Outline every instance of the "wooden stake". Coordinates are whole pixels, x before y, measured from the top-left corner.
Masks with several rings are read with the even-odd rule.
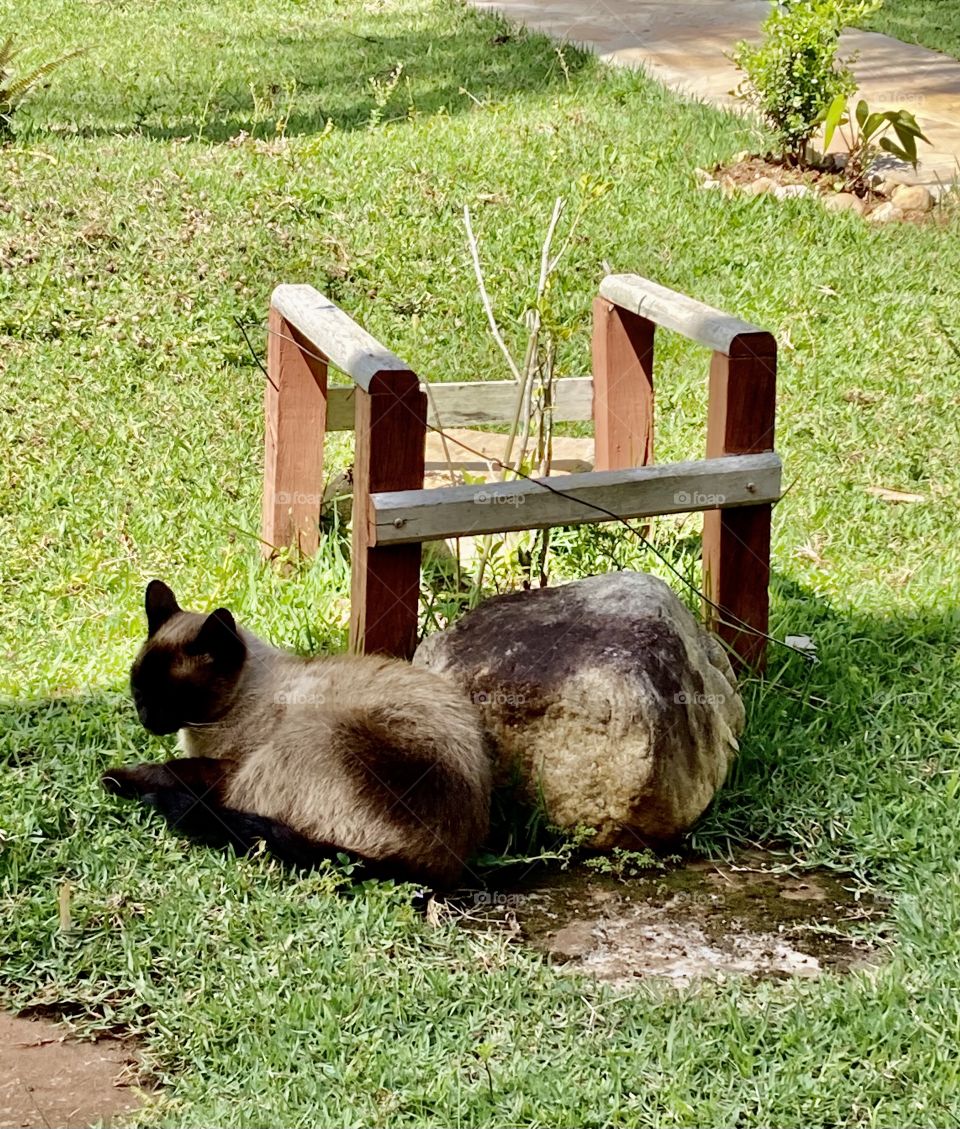
[[[415,374],[409,371],[377,372],[371,379],[368,392],[356,388],[356,442],[354,472],[350,649],[356,653],[381,653],[410,658],[415,650],[419,604],[421,543],[377,547],[369,496],[373,493],[422,488],[423,484],[427,400]]]
[[[263,554],[268,557],[274,550],[294,544],[306,557],[315,555],[319,540],[319,519],[323,486],[323,457],[326,411],[327,365],[304,351],[296,339],[296,333],[274,307],[270,308],[267,355],[268,380],[265,391],[265,454],[261,533]]]
[[[771,504],[705,512],[703,534],[704,591],[721,612],[707,604],[705,610],[706,618],[732,649],[737,670],[764,670],[766,639],[742,628],[741,623],[759,633],[768,631]],[[707,458],[773,451],[776,395],[776,342],[770,334],[759,332],[739,335],[731,343],[728,354],[715,352],[711,364],[709,391]]]
[[[599,297],[594,300],[593,354],[595,445],[595,467],[597,471],[624,470],[653,462],[654,402],[653,369],[655,324],[649,320]]]

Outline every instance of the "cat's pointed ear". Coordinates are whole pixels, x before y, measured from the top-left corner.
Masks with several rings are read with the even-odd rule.
[[[145,594],[145,607],[148,625],[148,632],[151,636],[176,613],[181,611],[173,591],[161,580],[155,579],[148,584]]]
[[[218,662],[233,666],[241,663],[246,653],[246,648],[233,616],[227,608],[217,608],[206,617],[195,639],[188,647],[189,652],[196,655],[208,655]]]

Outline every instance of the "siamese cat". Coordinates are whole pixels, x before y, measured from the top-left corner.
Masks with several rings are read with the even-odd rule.
[[[156,579],[146,589],[147,638],[131,668],[131,689],[141,723],[153,734],[179,732],[185,758],[111,769],[102,779],[108,791],[155,806],[177,830],[196,839],[247,851],[259,841],[284,861],[304,867],[342,852],[359,860],[361,874],[392,877],[450,887],[488,832],[492,764],[476,708],[454,685],[437,675],[386,656],[305,658],[278,650],[241,628],[224,607],[205,615],[182,610],[170,588]]]

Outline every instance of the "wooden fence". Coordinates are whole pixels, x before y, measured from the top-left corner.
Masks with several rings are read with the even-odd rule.
[[[739,668],[763,669],[767,628],[771,507],[780,495],[781,463],[774,451],[776,344],[771,334],[636,275],[610,275],[604,279],[594,304],[593,379],[564,379],[555,384],[555,420],[594,419],[595,471],[542,480],[422,489],[428,400],[416,374],[333,303],[308,285],[280,285],[273,294],[269,318],[262,538],[266,549],[296,543],[306,556],[317,551],[323,484],[323,438],[329,430],[355,430],[351,614],[351,649],[410,657],[416,640],[422,541],[611,519],[584,501],[625,519],[704,510],[703,569],[706,619],[730,647]],[[654,339],[657,326],[679,333],[711,350],[705,460],[654,465]],[[517,389],[513,381],[432,385],[431,405],[443,427],[505,421],[511,417]],[[328,365],[350,377],[352,387],[327,386]]]

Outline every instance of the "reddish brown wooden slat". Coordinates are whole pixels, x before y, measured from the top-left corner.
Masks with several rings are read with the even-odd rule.
[[[705,595],[722,610],[706,605],[707,620],[732,649],[736,668],[763,671],[767,641],[742,626],[764,633],[768,631],[771,505],[762,505],[739,509],[707,511],[704,518],[703,543]],[[744,334],[733,341],[729,355],[714,353],[711,366],[709,390],[707,457],[773,451],[776,387],[776,342],[768,333]]]
[[[396,546],[373,547],[374,527],[369,501],[371,493],[423,488],[427,398],[414,373],[405,370],[376,373],[370,383],[370,392],[357,388],[356,399],[350,646],[355,653],[381,653],[410,658],[415,650],[419,600],[421,543]]]
[[[594,300],[593,356],[595,447],[595,469],[599,471],[628,469],[653,462],[654,403],[653,367],[655,326],[650,320],[614,305],[602,297]]]
[[[261,533],[263,555],[268,556],[276,549],[296,544],[304,555],[312,556],[318,548],[320,511],[323,485],[323,456],[326,413],[327,365],[308,355],[293,338],[293,332],[277,310],[270,308],[267,354],[268,378],[265,393],[265,454]]]
[[[775,421],[777,348],[775,339],[769,333],[756,333],[735,338],[728,355],[715,353],[712,358],[709,391],[708,414],[707,458],[724,454],[746,454],[773,450]]]

